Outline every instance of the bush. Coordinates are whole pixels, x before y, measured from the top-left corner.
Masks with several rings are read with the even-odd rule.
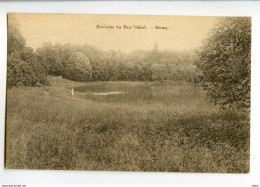
[[[200,70],[201,75],[200,79],[203,87],[207,92],[207,93],[215,104],[219,104],[224,108],[232,106],[238,109],[250,107],[250,75],[251,53],[251,18],[222,18],[214,28],[202,47],[198,50],[196,63],[198,70]]]

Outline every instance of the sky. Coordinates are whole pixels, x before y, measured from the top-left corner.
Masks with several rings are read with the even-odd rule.
[[[26,45],[35,49],[39,47],[46,42],[57,43],[88,44],[93,45],[103,50],[119,50],[123,52],[129,52],[137,50],[150,50],[157,44],[158,48],[164,50],[164,49],[177,51],[190,50],[197,48],[202,44],[202,40],[206,38],[210,30],[217,20],[217,17],[174,16],[163,16],[123,15],[101,15],[79,14],[33,14],[15,13],[13,14],[8,14],[8,17],[14,17],[20,25],[20,30],[26,41]]]

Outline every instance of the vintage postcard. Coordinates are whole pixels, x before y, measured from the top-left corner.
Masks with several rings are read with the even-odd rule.
[[[8,18],[7,83],[5,145],[5,167],[13,169],[89,170],[106,171],[140,171],[222,173],[248,173],[250,169],[250,119],[251,17],[215,17],[139,15],[98,15],[9,13]]]

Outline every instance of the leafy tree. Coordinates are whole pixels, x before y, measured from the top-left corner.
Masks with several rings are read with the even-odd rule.
[[[13,16],[8,16],[8,24],[7,41],[7,51],[8,55],[10,55],[15,52],[17,51],[21,51],[25,47],[26,43],[25,39],[20,32],[19,25],[15,18],[11,17]]]
[[[26,47],[25,44],[26,44],[25,39],[20,32],[19,25],[16,21],[12,16],[8,16],[8,36],[7,43],[8,41],[7,54],[7,87],[11,87],[20,85],[27,86],[35,86],[39,82],[43,84],[47,84],[47,80],[44,74],[44,69],[37,61],[34,51],[30,48]]]
[[[26,61],[22,60],[20,55],[19,52],[14,52],[10,55],[8,55],[7,77],[7,86],[10,87],[21,85],[24,86],[28,86],[35,85],[35,78],[34,73],[32,68]]]
[[[224,108],[228,106],[233,106],[238,109],[246,108],[250,108],[250,86],[251,42],[251,19],[243,17],[239,18],[224,18],[220,19],[218,24],[216,24],[208,38],[203,45],[201,49],[198,50],[197,54],[196,65],[201,74],[200,78],[202,85],[215,104],[219,104]]]
[[[61,72],[62,75],[63,68],[67,65],[66,64],[69,58],[73,53],[77,51],[77,50],[74,45],[70,44],[65,44],[65,45],[58,43],[56,43],[53,47],[56,51],[55,50],[56,56],[60,61],[57,62],[60,63],[61,61],[61,64],[59,64],[58,72]]]
[[[92,80],[97,81],[99,80],[104,81],[108,80],[108,76],[107,61],[108,61],[107,58],[104,57],[104,52],[93,46],[86,44],[82,46],[82,50],[81,51],[89,58],[92,68]]]
[[[44,43],[42,47],[37,49],[37,51],[38,61],[42,63],[44,66],[46,70],[46,74],[49,75],[47,74],[53,75],[57,75],[61,74],[61,72],[63,68],[62,62],[59,55],[59,48],[58,50],[57,46],[52,46],[52,44],[50,43]]]
[[[47,77],[45,73],[46,71],[43,65],[37,60],[37,56],[33,50],[32,48],[28,47],[24,47],[24,49],[20,52],[20,56],[22,60],[28,63],[28,64],[32,69],[32,74],[34,78],[34,82],[32,82],[32,86],[35,86],[37,82],[43,84],[48,84]]]
[[[69,79],[77,81],[88,81],[92,80],[92,68],[90,62],[88,58],[84,53],[77,51],[71,55],[66,64],[67,64],[64,68],[64,76]]]

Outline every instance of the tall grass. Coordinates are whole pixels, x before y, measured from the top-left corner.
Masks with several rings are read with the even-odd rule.
[[[115,103],[96,101],[86,97],[83,93],[76,93],[75,97],[70,96],[70,90],[59,86],[55,87],[31,88],[15,88],[7,90],[6,151],[6,168],[44,169],[105,170],[134,171],[162,171],[185,172],[221,172],[244,173],[249,172],[249,120],[247,114],[230,111],[221,111],[203,98],[185,104],[173,103],[166,105],[159,102],[139,104],[133,103]]]

